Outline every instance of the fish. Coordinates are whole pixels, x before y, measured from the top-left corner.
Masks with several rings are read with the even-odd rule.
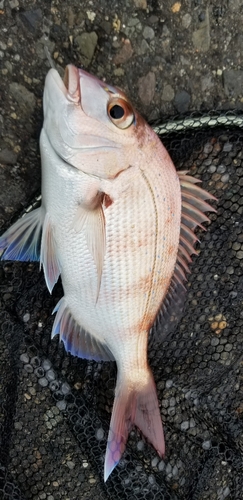
[[[63,80],[53,67],[46,76],[43,98],[44,118],[40,139],[42,178],[42,199],[40,207],[26,214],[11,226],[0,238],[1,260],[39,261],[44,273],[46,284],[50,294],[60,276],[65,293],[54,309],[55,317],[52,330],[52,338],[58,334],[68,353],[85,359],[106,362],[115,361],[117,366],[117,378],[104,464],[104,481],[106,481],[124,453],[129,433],[135,425],[162,458],[165,453],[165,439],[154,379],[147,358],[148,337],[156,317],[170,305],[176,304],[176,293],[178,284],[183,287],[197,240],[194,229],[209,220],[205,212],[216,211],[207,201],[215,197],[198,186],[199,180],[189,175],[187,171],[177,171],[167,151],[157,135],[133,106],[123,91],[70,64],[66,67]]]

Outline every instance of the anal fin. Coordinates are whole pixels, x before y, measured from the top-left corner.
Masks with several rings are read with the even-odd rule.
[[[2,253],[1,259],[5,260],[30,261],[39,261],[40,257],[40,253],[42,229],[45,214],[43,208],[41,207],[34,210],[27,214],[26,214],[13,224],[0,238],[0,254]]]
[[[73,317],[63,297],[56,306],[53,312],[57,312],[52,330],[52,339],[56,334],[60,334],[60,340],[63,341],[66,351],[75,356],[86,359],[91,359],[97,361],[107,361],[114,360],[114,357],[107,345],[103,342],[97,339],[83,328],[77,322]]]

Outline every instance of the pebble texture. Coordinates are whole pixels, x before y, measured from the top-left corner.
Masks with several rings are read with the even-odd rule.
[[[62,75],[66,64],[71,62],[124,89],[138,109],[150,120],[156,120],[160,117],[196,110],[228,109],[234,107],[243,108],[243,73],[240,63],[243,53],[243,37],[242,33],[243,5],[241,0],[230,2],[213,0],[209,3],[203,0],[194,0],[190,2],[138,0],[129,0],[125,2],[92,0],[62,2],[55,0],[48,2],[25,0],[0,0],[0,25],[1,29],[0,52],[1,97],[0,122],[0,161],[1,167],[0,226],[38,190],[40,185],[40,162],[38,150],[38,141],[42,120],[42,95],[45,76],[52,62]]]

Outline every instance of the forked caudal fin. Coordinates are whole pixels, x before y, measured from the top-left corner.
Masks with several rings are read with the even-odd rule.
[[[104,477],[105,482],[118,463],[124,451],[129,433],[133,425],[136,425],[161,457],[165,454],[165,445],[163,429],[154,380],[150,370],[146,370],[143,380],[145,381],[143,386],[138,388],[138,384],[134,383],[133,388],[130,387],[118,377],[115,397],[109,431],[105,460]]]

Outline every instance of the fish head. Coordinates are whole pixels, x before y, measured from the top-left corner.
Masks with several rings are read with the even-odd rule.
[[[109,85],[83,70],[69,64],[66,68],[63,80],[55,69],[50,69],[46,77],[44,93],[44,122],[43,127],[54,151],[63,160],[72,166],[88,174],[108,179],[114,178],[122,171],[133,165],[142,163],[147,142],[161,142],[138,112],[134,108],[123,92],[118,88]]]

